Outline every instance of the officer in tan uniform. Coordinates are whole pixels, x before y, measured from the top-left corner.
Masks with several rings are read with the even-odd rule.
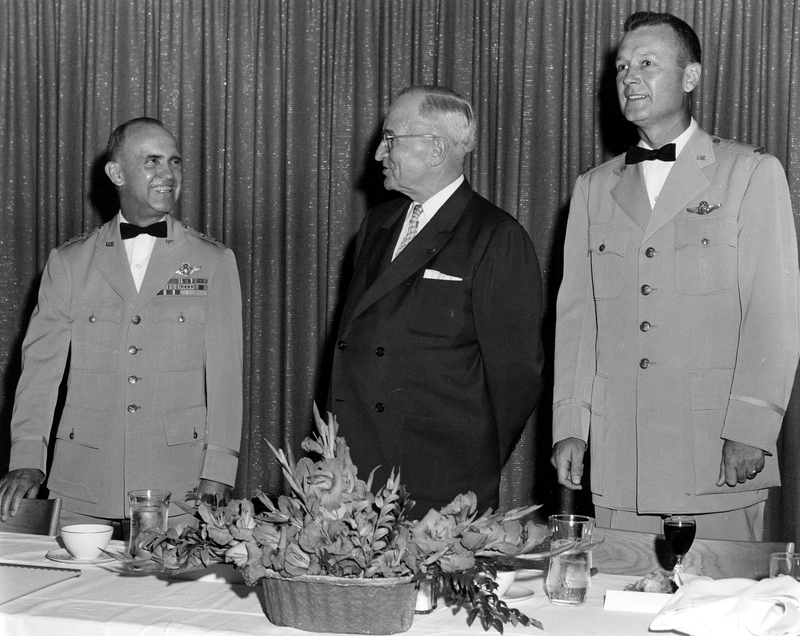
[[[23,363],[11,424],[10,472],[0,481],[0,519],[15,514],[20,498],[35,496],[45,477],[48,444],[59,385],[69,360],[67,399],[57,429],[52,469],[46,480],[51,495],[62,498],[62,523],[122,521],[127,515],[127,490],[150,488],[171,490],[174,500],[182,501],[189,490],[229,497],[236,476],[242,424],[242,333],[240,284],[234,254],[221,243],[187,228],[170,215],[180,196],[182,180],[181,158],[174,136],[157,120],[139,117],[116,128],[109,140],[106,173],[119,192],[120,212],[114,219],[93,231],[67,241],[51,253],[41,280],[38,301],[23,344]]]
[[[582,486],[584,452],[588,444],[591,455],[591,491],[599,526],[661,533],[662,516],[673,513],[696,515],[697,536],[749,540],[760,538],[768,489],[779,484],[776,444],[798,362],[798,298],[800,290],[794,221],[786,178],[778,160],[761,149],[713,137],[701,129],[690,115],[690,98],[701,77],[700,44],[691,26],[669,14],[640,12],[629,17],[617,56],[617,90],[623,114],[639,128],[640,145],[578,178],[571,203],[564,254],[564,276],[558,295],[553,416],[554,462],[560,483],[574,490]]]

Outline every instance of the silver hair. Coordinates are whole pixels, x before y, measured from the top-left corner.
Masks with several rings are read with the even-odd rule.
[[[462,96],[448,88],[429,85],[415,85],[404,89],[399,96],[406,95],[421,95],[419,113],[420,117],[430,122],[434,128],[436,133],[447,139],[450,143],[466,155],[475,148],[476,140],[476,124],[473,109],[469,101]]]

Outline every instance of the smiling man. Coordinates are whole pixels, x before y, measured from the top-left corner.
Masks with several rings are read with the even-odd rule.
[[[463,97],[444,87],[414,86],[402,91],[388,111],[375,159],[383,165],[384,185],[405,195],[370,210],[357,236],[355,268],[340,321],[330,386],[329,409],[336,414],[356,465],[365,474],[378,467],[375,483],[384,483],[392,468],[398,469],[416,504],[410,515],[419,519],[430,509],[444,506],[460,493],[476,492],[479,509],[498,508],[500,474],[540,396],[543,355],[540,333],[541,279],[536,253],[525,229],[512,217],[473,191],[464,175],[465,160],[475,145],[475,122],[471,105]]]
[[[119,192],[120,213],[105,225],[67,241],[51,253],[42,278],[38,301],[23,344],[23,368],[16,395],[11,430],[10,472],[0,481],[0,519],[15,514],[20,498],[35,496],[45,478],[48,444],[61,379],[69,359],[66,402],[58,424],[52,467],[46,481],[51,494],[63,500],[61,523],[114,523],[119,526],[127,515],[127,490],[152,488],[171,490],[174,500],[182,501],[188,490],[228,497],[236,476],[242,421],[242,334],[240,285],[234,254],[221,243],[191,230],[170,216],[182,192],[182,160],[174,136],[156,119],[138,118],[120,125],[108,139],[106,174]]]
[[[553,416],[554,463],[560,483],[571,489],[581,488],[586,442],[591,450],[591,487],[598,526],[660,532],[662,516],[673,513],[696,515],[698,537],[752,540],[761,537],[768,488],[779,484],[776,442],[794,378],[798,355],[798,260],[793,216],[786,177],[778,160],[759,149],[706,134],[691,117],[691,96],[701,80],[701,47],[690,25],[669,14],[641,12],[629,16],[616,60],[618,98],[624,117],[638,127],[641,142],[622,155],[578,178],[571,203],[564,254],[564,274],[558,298]]]

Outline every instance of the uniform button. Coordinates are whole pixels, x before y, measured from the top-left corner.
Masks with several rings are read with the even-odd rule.
[[[132,414],[136,412],[140,407],[134,404],[132,404],[127,407],[127,411]]]
[[[132,375],[128,377],[128,382],[131,384],[136,384],[140,378],[134,375]]]
[[[339,350],[343,350],[347,348],[347,343],[344,341],[339,341],[336,346]]]
[[[137,315],[135,316],[133,316],[131,322],[135,325],[136,325],[140,324],[141,320],[141,317]]]
[[[648,247],[645,252],[646,257],[651,258],[653,258],[656,252],[655,248],[651,247]]]
[[[701,241],[701,243],[703,246],[707,246],[709,243],[709,239],[705,238],[704,237]]]
[[[197,439],[198,435],[196,430],[194,430],[193,433],[193,439]]]
[[[601,244],[598,249],[601,253],[602,252],[605,250],[605,245],[603,244]]]
[[[182,323],[185,322],[185,317],[181,314],[178,319],[178,322]]]
[[[643,321],[640,325],[640,331],[645,332],[649,331],[649,330],[651,326],[649,322],[647,321]]]
[[[375,352],[378,357],[382,357],[385,353],[385,349],[383,347],[380,347],[376,348]]]
[[[75,438],[74,429],[72,429],[69,435],[69,439],[73,439]]]
[[[96,318],[93,313],[88,319],[90,323],[92,323],[96,322]]]
[[[642,285],[641,290],[642,295],[648,295],[651,293],[652,289],[649,285],[645,284],[646,285]]]
[[[139,349],[135,346],[131,345],[128,349],[128,353],[132,355],[134,355],[138,353]]]
[[[385,409],[385,405],[384,404],[379,402],[380,403],[375,404],[374,408],[378,413],[382,413]]]
[[[649,359],[645,358],[643,358],[642,360],[641,358],[639,365],[642,369],[646,369],[649,367],[650,363]]]

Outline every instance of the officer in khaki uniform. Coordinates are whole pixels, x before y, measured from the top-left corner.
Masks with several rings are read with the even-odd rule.
[[[780,162],[760,149],[710,136],[690,117],[689,97],[700,79],[700,44],[690,26],[671,15],[642,12],[629,17],[617,58],[617,85],[623,113],[640,129],[640,145],[578,178],[571,203],[564,254],[564,275],[558,298],[553,416],[554,462],[562,485],[580,489],[586,443],[591,452],[591,487],[598,525],[661,533],[661,515],[680,513],[696,515],[698,536],[750,540],[759,538],[768,488],[779,484],[776,442],[796,371],[800,337],[798,256],[789,191]]]
[[[14,513],[21,496],[34,496],[44,478],[49,435],[59,384],[69,359],[67,400],[58,425],[52,468],[46,482],[52,495],[63,499],[62,521],[121,520],[127,516],[126,491],[145,488],[168,489],[179,502],[189,490],[228,496],[236,476],[242,424],[242,334],[240,285],[234,254],[221,243],[189,229],[170,216],[181,191],[181,158],[173,135],[156,120],[141,118],[124,123],[110,137],[106,172],[119,191],[121,214],[94,231],[71,239],[51,253],[42,278],[37,306],[23,344],[23,367],[13,412],[10,472],[0,482],[0,516]]]

